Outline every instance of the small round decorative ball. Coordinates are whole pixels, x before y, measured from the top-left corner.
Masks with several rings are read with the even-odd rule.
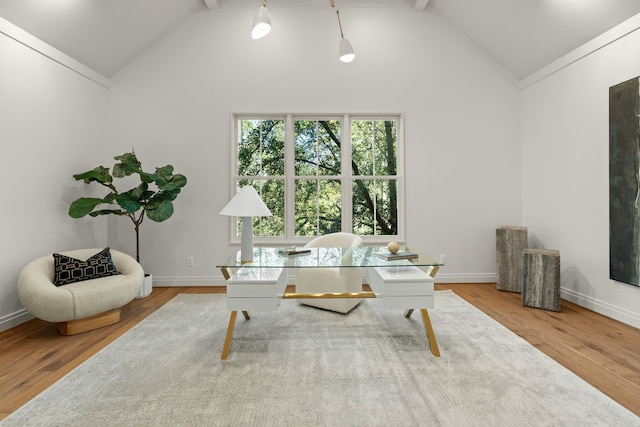
[[[394,254],[398,252],[399,248],[399,246],[397,242],[390,242],[387,247],[388,247],[389,252],[393,253]]]

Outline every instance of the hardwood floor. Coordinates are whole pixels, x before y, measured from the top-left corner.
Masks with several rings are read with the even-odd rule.
[[[558,313],[522,307],[519,294],[497,291],[494,284],[437,284],[435,289],[451,289],[460,296],[520,336],[561,364],[636,414],[640,417],[640,330],[610,319],[566,301],[562,301],[562,312]],[[116,324],[74,336],[59,336],[55,325],[35,319],[0,334],[0,421],[124,333],[179,293],[224,293],[224,287],[172,287],[168,288],[155,288],[149,297],[135,300],[123,308],[121,321]]]

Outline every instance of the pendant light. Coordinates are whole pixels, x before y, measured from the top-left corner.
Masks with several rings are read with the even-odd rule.
[[[259,39],[267,35],[271,30],[271,20],[270,15],[266,7],[266,0],[263,0],[263,5],[259,8],[254,17],[252,27],[251,37],[254,39]]]
[[[343,62],[348,63],[352,62],[355,58],[355,54],[353,49],[350,43],[344,36],[342,27],[339,12],[339,10],[336,10],[337,17],[340,31],[341,39],[339,43],[339,59]],[[334,0],[330,0],[331,7],[335,7]]]
[[[339,10],[336,11],[340,30],[341,38],[339,45],[339,59],[343,62],[348,63],[352,62],[355,58],[355,54],[351,45],[349,41],[346,39],[344,37],[342,28],[339,14]]]

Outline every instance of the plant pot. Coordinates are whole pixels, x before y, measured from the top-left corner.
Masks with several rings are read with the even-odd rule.
[[[144,280],[141,288],[136,298],[142,298],[146,297],[151,294],[152,290],[152,274],[149,274],[145,273]]]

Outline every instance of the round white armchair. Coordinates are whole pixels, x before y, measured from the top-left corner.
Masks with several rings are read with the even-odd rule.
[[[358,267],[351,268],[313,268],[297,270],[295,282],[296,292],[305,293],[351,293],[362,292],[362,270]],[[347,248],[362,246],[362,238],[354,234],[341,232],[318,236],[308,243],[304,247],[338,247]],[[319,298],[299,300],[302,304],[346,314],[362,301],[358,298]],[[349,250],[344,256],[350,256]]]
[[[138,262],[132,257],[122,252],[110,249],[111,259],[119,274],[75,282],[59,286],[54,285],[54,255],[43,256],[26,265],[21,272],[18,281],[18,295],[23,306],[35,317],[50,322],[56,322],[60,333],[64,335],[72,335],[112,324],[119,321],[121,308],[135,298],[141,288],[144,278],[144,271]],[[99,249],[84,249],[62,252],[60,254],[84,261],[103,250]]]

